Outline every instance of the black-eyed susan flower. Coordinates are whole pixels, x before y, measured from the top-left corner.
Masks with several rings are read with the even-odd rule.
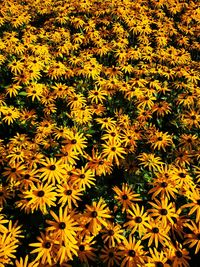
[[[117,267],[120,263],[121,261],[121,255],[120,251],[117,246],[108,248],[105,244],[101,251],[100,258],[103,262],[104,263],[106,263],[108,267],[113,267],[111,266],[117,265]]]
[[[150,142],[151,146],[154,150],[159,149],[157,150],[164,149],[162,150],[166,151],[166,147],[171,145],[173,144],[172,139],[172,138],[167,132],[165,133],[157,131],[156,132],[151,135],[150,134],[149,140],[149,144]]]
[[[154,220],[150,220],[149,222],[149,226],[150,225],[142,238],[142,240],[148,239],[148,244],[149,248],[152,244],[155,244],[155,247],[158,248],[159,244],[160,244],[165,247],[165,246],[170,244],[170,238],[168,234],[170,229],[170,226],[168,225],[165,227],[162,222],[157,222]]]
[[[118,186],[114,186],[113,189],[115,193],[116,193],[115,198],[122,206],[122,212],[127,211],[129,207],[130,209],[131,207],[134,202],[134,201],[138,201],[142,200],[138,197],[141,195],[135,193],[132,188],[128,184],[124,183],[122,184],[122,188],[121,190]]]
[[[37,267],[39,266],[39,262],[33,261],[30,262],[29,257],[27,254],[26,257],[23,259],[21,256],[19,260],[15,260],[15,263],[16,267]]]
[[[71,131],[67,136],[67,139],[64,140],[63,143],[67,150],[73,150],[73,151],[82,155],[83,154],[83,150],[86,148],[87,140],[83,133],[75,132],[75,133]]]
[[[124,158],[124,154],[126,154],[125,149],[122,147],[120,142],[113,140],[108,140],[110,141],[106,141],[106,143],[102,145],[103,149],[102,152],[102,156],[106,158],[109,161],[116,163],[116,165],[119,165],[119,159],[123,159]]]
[[[156,157],[154,154],[150,153],[149,154],[144,152],[142,153],[138,156],[138,158],[140,161],[140,163],[139,164],[143,166],[148,168],[151,171],[156,171],[160,169],[160,168],[163,164],[163,163],[160,157]]]
[[[61,204],[61,208],[62,207],[66,205],[70,208],[71,210],[73,205],[77,207],[78,207],[78,201],[81,201],[81,198],[80,198],[83,194],[83,189],[78,187],[77,185],[73,185],[75,184],[68,182],[70,183],[62,183],[61,185],[57,185],[57,195],[59,198],[59,202],[57,203]]]
[[[77,185],[84,190],[88,187],[89,189],[90,187],[95,185],[95,182],[96,178],[94,176],[94,172],[91,170],[87,168],[82,166],[81,169],[78,169],[78,168],[72,171],[73,176],[72,177],[72,182]]]
[[[34,243],[31,243],[28,245],[35,248],[31,251],[31,255],[32,253],[36,253],[36,256],[35,261],[40,260],[41,262],[41,264],[48,264],[53,265],[51,264],[55,263],[52,256],[53,254],[53,246],[55,242],[51,237],[41,232],[41,236],[38,236],[37,239],[38,242]]]
[[[31,185],[30,189],[26,191],[23,192],[23,198],[27,199],[29,201],[25,203],[29,206],[32,212],[39,209],[40,210],[45,214],[47,213],[47,208],[52,206],[56,206],[55,202],[56,200],[57,193],[53,190],[55,190],[55,187],[51,185],[37,183],[37,185]]]
[[[90,261],[94,262],[96,261],[96,257],[95,253],[96,249],[91,245],[94,245],[96,243],[93,236],[92,237],[88,236],[83,236],[85,237],[80,236],[82,237],[79,237],[78,242],[77,244],[79,249],[78,250],[78,258],[79,258],[81,262],[86,263],[88,266]]]
[[[63,164],[61,159],[57,161],[57,159],[55,158],[46,158],[45,161],[41,162],[41,164],[45,167],[41,167],[39,170],[40,174],[40,178],[50,184],[51,183],[55,185],[56,183],[56,182],[60,184],[64,179],[66,172],[65,165]]]
[[[59,215],[58,215],[54,212],[51,209],[50,213],[54,220],[55,221],[48,220],[46,221],[50,226],[47,227],[46,230],[51,233],[52,233],[52,235],[55,240],[59,240],[60,243],[64,242],[64,244],[69,246],[71,244],[69,243],[75,244],[78,242],[77,241],[75,237],[76,235],[76,233],[79,229],[77,222],[74,219],[70,214],[67,207],[64,208],[60,207],[59,210]]]
[[[127,211],[128,214],[127,219],[128,219],[124,226],[131,230],[131,234],[133,234],[137,231],[140,237],[146,232],[146,230],[149,226],[149,217],[147,213],[147,212],[144,211],[144,206],[141,206],[141,207],[136,203],[137,204],[132,204],[130,208]]]
[[[117,245],[115,244],[120,244],[124,239],[125,238],[123,234],[124,231],[119,224],[116,224],[109,222],[106,228],[101,231],[102,233],[102,238],[105,244],[107,243],[108,245],[108,247],[114,247]]]
[[[112,170],[112,163],[110,161],[106,160],[102,157],[101,153],[92,149],[92,154],[91,156],[87,154],[84,155],[85,157],[88,161],[86,164],[86,168],[88,168],[92,171],[96,173],[95,174],[99,176],[103,175],[105,176],[107,174],[111,174]]]
[[[100,198],[100,199],[98,202],[94,201],[93,200],[92,205],[86,205],[86,211],[84,215],[87,219],[88,226],[88,230],[94,235],[97,235],[104,225],[105,228],[108,224],[107,219],[111,218],[110,210],[109,209],[106,204],[102,198]]]
[[[166,198],[170,199],[171,197],[175,199],[177,194],[178,194],[178,189],[177,182],[172,178],[172,174],[170,170],[166,168],[159,172],[155,172],[156,176],[156,177],[151,180],[153,181],[149,183],[153,186],[148,193],[153,195],[151,197],[153,201],[157,196],[159,196],[162,198]]]
[[[200,189],[198,188],[196,188],[190,192],[188,192],[188,196],[187,196],[191,202],[182,206],[181,205],[181,209],[188,208],[190,208],[188,215],[190,215],[194,213],[196,213],[196,223],[200,222]]]
[[[176,218],[177,216],[175,206],[172,202],[170,204],[168,198],[164,198],[159,201],[158,199],[154,199],[154,202],[149,202],[153,208],[147,210],[149,211],[150,216],[156,218],[155,221],[161,221],[163,225],[163,226],[167,226],[170,222],[172,224],[174,223],[173,218]]]
[[[144,257],[145,253],[141,244],[141,240],[136,241],[135,237],[134,237],[131,235],[129,235],[128,239],[123,240],[122,244],[118,247],[121,251],[120,255],[122,256],[122,261],[121,265],[122,267],[127,266],[131,266],[136,267],[136,266],[144,264]]]
[[[164,251],[160,251],[160,253],[154,246],[153,250],[152,248],[149,248],[149,251],[151,256],[149,258],[148,256],[148,261],[145,265],[145,266],[150,267],[168,267],[169,265],[167,263],[167,259],[165,255]]]

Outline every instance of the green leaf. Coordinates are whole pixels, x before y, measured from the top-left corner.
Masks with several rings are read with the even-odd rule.
[[[22,91],[17,95],[23,96],[27,96],[27,95],[26,91]]]

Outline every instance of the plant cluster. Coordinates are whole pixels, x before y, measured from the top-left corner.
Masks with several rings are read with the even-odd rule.
[[[191,265],[191,260],[200,252],[200,189],[199,140],[200,118],[199,60],[199,32],[200,12],[198,1],[176,0],[59,0],[1,0],[0,5],[0,169],[0,267],[6,266],[29,267],[47,266],[170,267],[187,267]]]

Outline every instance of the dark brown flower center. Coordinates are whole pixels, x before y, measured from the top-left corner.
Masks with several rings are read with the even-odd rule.
[[[181,251],[177,250],[175,253],[176,257],[181,258],[182,258],[183,255]]]
[[[161,215],[167,215],[168,211],[165,209],[161,209],[160,212]]]
[[[31,178],[30,177],[30,175],[29,174],[25,174],[24,178],[27,179]]]
[[[127,200],[128,198],[128,197],[125,193],[122,197],[123,200]]]
[[[1,198],[4,194],[4,192],[0,191],[0,196]]]
[[[109,252],[108,257],[109,255],[109,259],[110,258],[114,257],[114,253],[113,252]]]
[[[161,187],[166,188],[168,184],[166,182],[162,182],[161,185]]]
[[[128,254],[130,257],[134,257],[136,253],[135,252],[134,250],[130,250],[129,249]]]
[[[44,245],[45,248],[49,249],[51,247],[51,243],[49,242],[45,242]]]
[[[135,222],[137,223],[141,223],[142,222],[142,218],[140,216],[136,216],[138,217],[135,217]]]
[[[66,228],[66,224],[64,222],[60,222],[59,225],[59,229],[65,229]]]
[[[200,233],[199,233],[196,235],[198,240],[200,240]]]
[[[155,227],[153,229],[152,227],[152,232],[155,233],[159,233],[159,228]]]
[[[85,174],[81,174],[79,177],[82,179],[86,178],[85,177]]]
[[[109,236],[113,236],[114,235],[114,231],[113,230],[109,230],[108,233]]]
[[[98,217],[97,216],[97,212],[96,211],[92,211],[91,216],[94,218]]]
[[[182,172],[180,174],[179,172],[179,177],[184,178],[186,177],[186,174]]]
[[[158,141],[162,141],[162,137],[158,137],[157,141],[158,139]]]
[[[76,138],[75,140],[74,138],[72,141],[71,139],[71,144],[76,144],[77,142]]]
[[[155,265],[157,267],[163,267],[165,265],[161,262],[156,262]]]
[[[68,189],[70,190],[66,190],[65,194],[67,195],[71,195],[72,194],[72,190]]]
[[[81,251],[81,252],[85,250],[85,246],[84,245],[80,245],[79,247],[79,251]]]
[[[37,193],[38,198],[39,197],[43,197],[45,193],[44,192],[43,190],[39,190]]]
[[[11,171],[11,172],[15,173],[13,172],[16,172],[16,168],[12,168]]]
[[[102,161],[101,159],[99,162],[99,165],[103,165],[104,163],[103,159]]]
[[[56,169],[56,166],[54,165],[50,165],[49,169],[53,171],[54,170]]]
[[[170,265],[171,267],[173,262],[171,261],[173,260],[168,259],[166,263]]]
[[[200,199],[198,199],[197,202],[198,205],[200,205]]]
[[[116,151],[116,147],[112,147],[111,150],[111,151],[115,152]]]

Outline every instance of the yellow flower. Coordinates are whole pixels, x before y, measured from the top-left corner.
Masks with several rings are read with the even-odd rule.
[[[119,158],[124,158],[123,154],[126,154],[125,150],[122,146],[121,148],[121,143],[117,141],[113,140],[109,140],[104,144],[102,145],[103,149],[102,152],[102,156],[106,158],[109,161],[113,162],[114,161],[119,167]]]
[[[41,260],[42,265],[43,264],[47,264],[47,263],[51,265],[54,263],[53,256],[53,246],[55,242],[50,236],[46,235],[43,233],[42,232],[40,237],[37,237],[37,240],[40,242],[34,243],[29,244],[29,246],[34,247],[36,248],[31,251],[31,255],[33,253],[37,253],[37,257],[36,257],[35,261]]]
[[[94,176],[94,172],[87,168],[82,166],[81,169],[76,169],[73,171],[72,172],[73,175],[71,180],[75,185],[78,184],[78,187],[83,189],[84,191],[87,187],[91,188],[92,185],[95,185],[95,182],[96,180]]]
[[[110,211],[109,209],[102,198],[101,197],[98,203],[94,201],[90,207],[90,205],[86,205],[86,212],[84,215],[87,219],[88,226],[88,230],[94,235],[97,235],[103,226],[107,227],[108,223],[106,219],[111,218]]]
[[[155,155],[151,153],[148,154],[144,152],[142,153],[138,156],[138,159],[142,162],[138,164],[141,165],[145,167],[149,167],[147,168],[151,171],[157,171],[158,169],[158,172],[163,164],[163,162],[162,162],[160,157],[155,157]]]
[[[137,230],[138,232],[140,237],[144,234],[147,228],[148,226],[149,228],[149,217],[147,213],[148,212],[144,212],[144,206],[141,206],[141,207],[136,203],[137,204],[132,204],[130,208],[127,211],[128,215],[127,217],[128,221],[124,224],[125,228],[127,225],[129,230],[130,229],[131,230],[131,234],[134,234]]]
[[[122,212],[123,212],[132,206],[133,202],[135,201],[139,201],[142,199],[138,198],[141,195],[134,193],[134,192],[132,188],[128,184],[124,183],[122,185],[122,190],[118,188],[120,187],[114,186],[113,189],[116,194],[115,198],[121,205],[122,203]]]
[[[149,212],[151,217],[156,217],[155,222],[157,221],[161,221],[164,227],[171,223],[173,226],[174,222],[174,217],[175,219],[179,216],[176,213],[175,205],[172,202],[168,203],[168,198],[163,198],[165,199],[161,199],[161,201],[154,199],[155,203],[153,202],[149,202],[153,208],[147,210]]]
[[[47,181],[48,184],[53,183],[55,186],[56,182],[60,184],[64,179],[66,174],[66,171],[65,164],[63,164],[61,159],[57,161],[57,159],[55,158],[46,158],[44,162],[43,160],[41,163],[44,167],[42,167],[39,169],[38,170],[40,174],[40,178],[44,181],[48,180]]]
[[[28,255],[23,259],[21,256],[20,259],[15,261],[15,266],[18,267],[37,267],[39,266],[39,262],[34,261],[30,262],[29,261],[29,257]]]
[[[31,185],[31,187],[29,191],[24,191],[23,193],[23,197],[28,200],[27,206],[29,206],[32,212],[39,209],[45,214],[47,213],[47,207],[56,206],[55,202],[56,200],[57,193],[53,191],[56,188],[51,185],[45,184],[46,185],[40,184],[39,183],[35,186],[36,185]]]
[[[196,225],[191,219],[190,223],[188,223],[184,226],[187,226],[192,232],[193,233],[185,234],[185,238],[184,245],[187,244],[189,244],[189,248],[191,248],[195,246],[196,248],[195,247],[195,252],[193,253],[197,254],[199,252],[200,248],[200,223],[199,221]]]
[[[139,265],[141,266],[144,265],[144,258],[145,252],[143,251],[143,247],[141,244],[141,240],[136,241],[135,237],[134,237],[131,235],[129,235],[128,240],[126,239],[123,240],[122,245],[118,246],[121,251],[121,253],[120,253],[123,259],[121,265],[119,266],[123,267],[126,266],[131,266],[135,267]]]
[[[72,209],[72,205],[75,205],[77,208],[78,206],[78,205],[77,201],[81,201],[80,195],[81,196],[84,194],[82,193],[83,189],[79,188],[80,187],[74,185],[70,183],[62,183],[60,186],[58,183],[57,187],[57,191],[58,195],[56,195],[60,198],[58,203],[61,204],[61,208],[62,207],[66,205],[70,209]]]
[[[67,150],[71,150],[77,153],[83,154],[83,150],[87,147],[86,144],[87,144],[86,140],[87,140],[83,133],[75,132],[69,132],[67,135],[67,137],[63,142]]]
[[[156,132],[151,135],[150,134],[149,140],[148,142],[150,143],[152,148],[155,150],[157,149],[159,150],[163,149],[162,150],[166,151],[166,147],[172,145],[173,143],[172,138],[167,132],[163,133],[163,132],[156,131]]]
[[[70,246],[71,242],[72,244],[76,244],[77,243],[76,236],[78,230],[80,230],[80,229],[76,221],[74,220],[73,215],[70,214],[67,207],[63,208],[60,207],[59,210],[59,215],[58,215],[54,212],[51,209],[50,213],[53,218],[56,221],[46,220],[46,221],[48,225],[51,225],[46,228],[46,230],[53,235],[51,235],[54,240],[58,240],[61,245],[62,243],[63,241],[65,246]]]
[[[0,112],[2,112],[4,117],[3,117],[2,121],[5,122],[9,125],[13,123],[14,121],[20,117],[20,113],[18,109],[13,107],[2,107],[2,111],[1,109]]]
[[[103,241],[105,244],[108,243],[108,247],[114,247],[117,245],[115,244],[120,244],[124,239],[123,233],[124,231],[119,224],[109,223],[111,222],[109,222],[106,228],[101,230],[102,234],[102,237]]]

